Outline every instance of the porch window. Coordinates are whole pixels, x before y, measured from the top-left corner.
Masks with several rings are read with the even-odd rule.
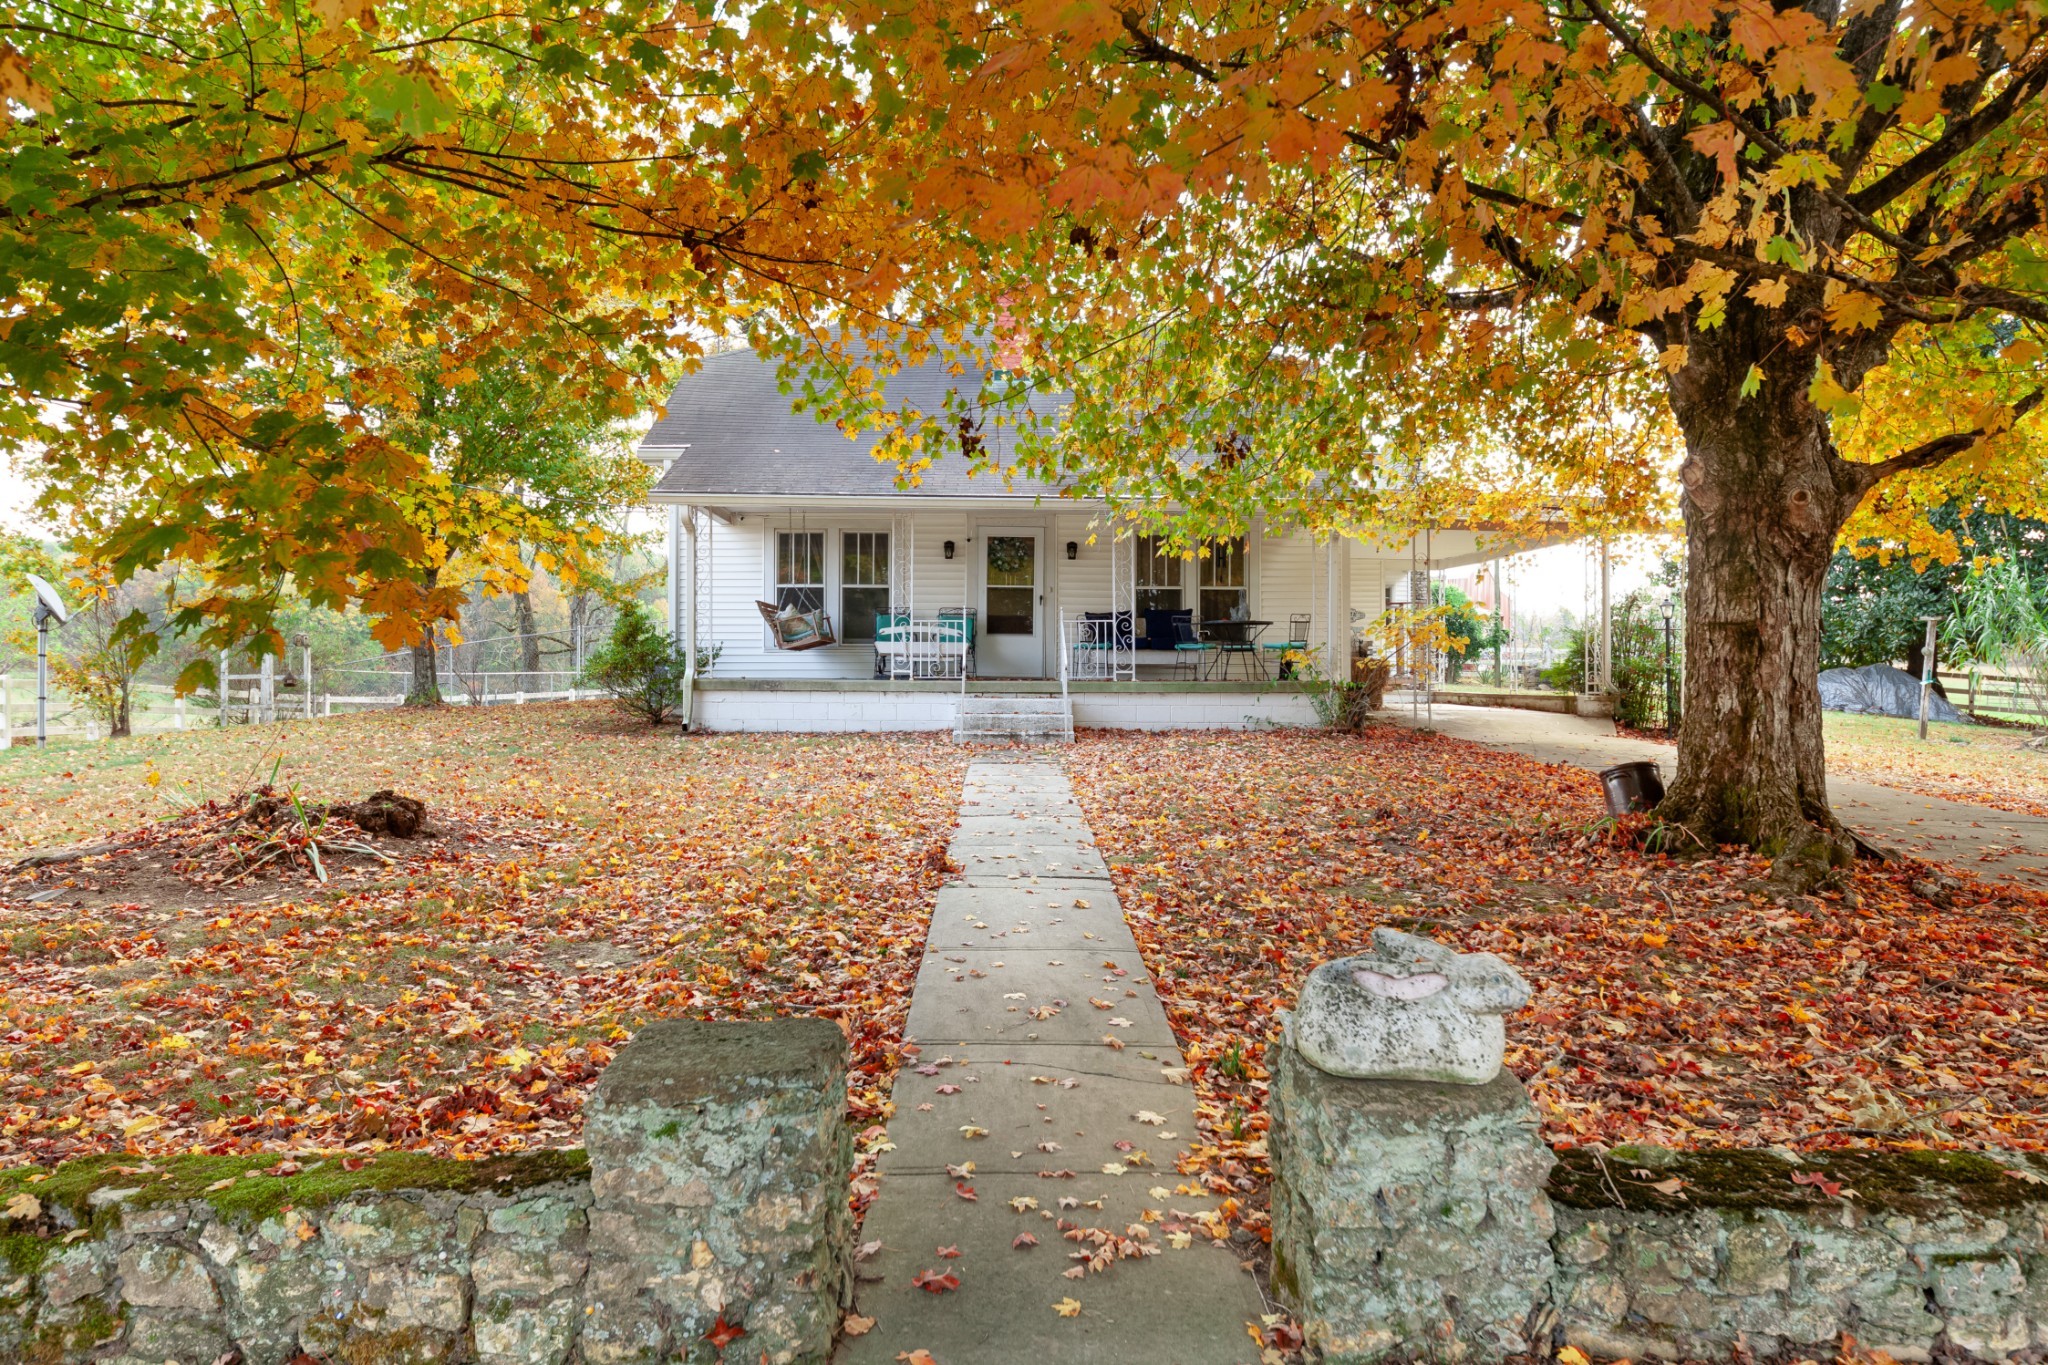
[[[774,591],[776,607],[804,612],[822,610],[825,604],[825,532],[778,532]]]
[[[1246,561],[1246,542],[1242,536],[1206,542],[1198,558],[1200,619],[1204,621],[1247,620],[1249,613]]]
[[[1184,564],[1181,556],[1170,549],[1167,537],[1139,534],[1136,545],[1136,608],[1141,621],[1148,611],[1173,611],[1181,608],[1183,601],[1182,577]]]
[[[842,537],[840,639],[870,641],[876,639],[877,619],[890,611],[890,535],[884,532],[843,532]]]

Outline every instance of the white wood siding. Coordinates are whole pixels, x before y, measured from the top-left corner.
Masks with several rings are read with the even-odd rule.
[[[972,572],[981,548],[969,512],[926,509],[907,514],[795,509],[774,512],[746,511],[731,523],[699,518],[699,644],[724,646],[713,675],[734,678],[871,678],[873,648],[865,641],[795,652],[774,649],[754,603],[771,598],[773,536],[781,530],[822,531],[826,537],[826,603],[837,625],[840,619],[841,532],[880,531],[908,537],[910,601],[893,604],[922,617],[964,605],[979,610],[979,586]],[[1291,615],[1311,616],[1311,639],[1320,644],[1329,639],[1326,547],[1304,532],[1286,528],[1250,537],[1248,548],[1251,608],[1256,617],[1274,622],[1265,639],[1284,640]],[[1032,510],[1017,519],[1044,520],[1049,529],[1048,630],[1063,609],[1068,615],[1121,608],[1128,599],[1111,604],[1110,539],[1101,533],[1091,545],[1089,512]],[[1383,558],[1384,548],[1352,543],[1348,586],[1353,630],[1363,632],[1382,610],[1385,588],[1408,569],[1407,557]],[[1077,543],[1077,558],[1066,560],[1067,542]],[[948,561],[943,546],[954,541],[955,557]]]

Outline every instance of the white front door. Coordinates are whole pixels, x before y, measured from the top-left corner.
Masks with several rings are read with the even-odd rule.
[[[1045,677],[1047,576],[1046,527],[1042,525],[984,525],[980,527],[982,592],[980,608],[980,637],[977,643],[977,673],[994,677]]]

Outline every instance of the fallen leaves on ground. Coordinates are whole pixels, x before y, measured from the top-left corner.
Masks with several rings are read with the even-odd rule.
[[[1084,737],[1065,761],[1188,1060],[1203,1138],[1182,1167],[1219,1195],[1258,1193],[1265,1182],[1266,1062],[1275,1009],[1292,1007],[1304,973],[1325,960],[1364,950],[1375,925],[1394,926],[1509,959],[1535,986],[1533,1005],[1508,1019],[1508,1065],[1527,1081],[1553,1143],[1648,1141],[1674,1146],[1911,1146],[2048,1148],[2047,894],[1909,865],[1859,865],[1845,895],[1774,900],[1763,860],[1731,854],[1687,863],[1643,854],[1607,822],[1594,776],[1486,747],[1386,726],[1352,736],[1315,732]]]
[[[595,704],[404,713],[158,737],[68,755],[66,809],[94,820],[173,811],[146,794],[170,789],[190,804],[248,789],[251,770],[324,801],[392,785],[428,798],[433,818],[470,823],[490,835],[412,857],[398,840],[380,844],[401,861],[347,886],[257,885],[234,895],[177,880],[99,885],[94,861],[0,880],[0,1164],[48,1163],[87,1153],[411,1148],[460,1157],[576,1143],[584,1095],[617,1049],[648,1019],[823,1015],[838,1021],[854,1045],[848,1114],[863,1122],[882,1115],[936,887],[947,877],[925,855],[952,827],[966,755],[944,741],[902,737],[691,736],[626,724]],[[123,827],[68,828],[50,814],[34,826],[39,841],[73,840]],[[16,810],[47,799],[31,781],[7,790]],[[61,900],[30,904],[25,896],[55,887]],[[30,770],[0,766],[0,783]]]
[[[1910,792],[1941,797],[2015,813],[2048,817],[2048,752],[2025,747],[2030,731],[2014,727],[1973,724],[1930,724],[1930,739],[1919,740],[1917,720],[1830,714],[1825,720],[1828,770],[1832,774],[1853,777]]]

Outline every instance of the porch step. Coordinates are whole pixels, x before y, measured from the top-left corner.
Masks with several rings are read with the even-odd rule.
[[[987,742],[1065,743],[1073,739],[1072,713],[1068,700],[1060,695],[971,693],[960,696],[954,738],[959,743]]]

